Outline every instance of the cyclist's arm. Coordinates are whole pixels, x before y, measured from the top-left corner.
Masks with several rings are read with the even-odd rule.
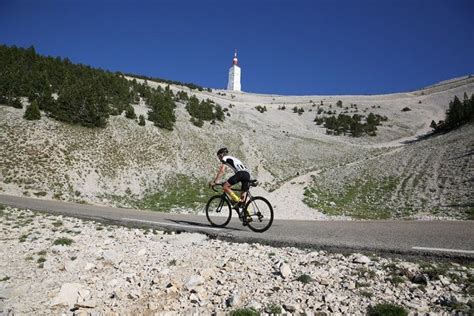
[[[222,176],[224,175],[225,171],[225,164],[221,164],[221,165],[215,178],[213,182],[213,184],[217,183]]]

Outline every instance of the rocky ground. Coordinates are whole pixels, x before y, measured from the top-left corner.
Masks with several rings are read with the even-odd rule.
[[[474,266],[445,262],[412,262],[359,254],[339,254],[292,248],[277,248],[255,244],[236,244],[213,239],[201,234],[180,234],[104,225],[98,223],[10,208],[2,208],[0,216],[0,314],[91,315],[139,314],[146,315],[169,312],[185,314],[204,314],[233,312],[251,308],[263,314],[278,313],[318,315],[365,314],[369,308],[384,303],[396,304],[412,314],[454,314],[457,310],[467,314],[473,312],[474,278]]]

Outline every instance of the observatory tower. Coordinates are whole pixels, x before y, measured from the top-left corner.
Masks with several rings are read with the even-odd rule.
[[[241,70],[238,64],[237,54],[237,50],[235,50],[233,61],[233,64],[229,70],[229,76],[227,90],[236,91],[241,91]]]

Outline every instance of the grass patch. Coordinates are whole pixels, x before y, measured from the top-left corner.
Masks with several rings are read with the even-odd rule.
[[[449,270],[449,266],[450,265],[441,263],[442,264],[432,264],[424,263],[420,265],[420,269],[422,273],[428,275],[429,279],[432,280],[439,280],[439,276],[446,276]]]
[[[40,256],[45,256],[47,253],[47,251],[45,250],[43,250],[39,252],[36,254]]]
[[[19,242],[25,242],[29,234],[25,234],[21,236],[20,235]]]
[[[381,303],[383,304],[378,304],[374,306],[370,306],[367,311],[367,315],[370,316],[404,316],[408,315],[408,313],[402,306],[386,303]]]
[[[46,261],[46,258],[42,257],[41,257],[37,259],[37,263],[42,263]]]
[[[137,208],[144,209],[148,209],[163,212],[168,212],[174,209],[198,209],[203,208],[208,199],[213,194],[207,189],[207,185],[205,181],[192,179],[184,176],[178,176],[178,178],[166,185],[166,190],[153,193],[146,195],[143,199],[133,203]]]
[[[257,311],[251,308],[241,308],[243,309],[238,309],[230,312],[230,315],[233,316],[256,316],[260,315]]]
[[[266,312],[272,315],[275,315],[282,314],[282,310],[281,306],[274,303],[271,303],[267,306],[266,311]]]
[[[336,192],[320,187],[314,182],[305,189],[303,201],[309,206],[319,210],[328,215],[344,215],[362,219],[386,219],[391,217],[392,210],[390,208],[388,202],[394,189],[397,187],[398,181],[397,177],[386,177],[382,179],[378,179],[367,177],[363,179],[358,179],[347,184],[340,190]]]
[[[73,242],[73,240],[68,238],[63,237],[61,238],[56,239],[53,243],[55,245],[61,245],[68,246],[72,244]]]
[[[1,277],[0,282],[8,281],[10,278],[9,276],[6,276],[2,278]]]
[[[54,222],[51,224],[55,227],[59,227],[63,225],[63,222],[58,220]]]
[[[168,266],[176,266],[177,262],[176,259],[174,259],[168,262]]]
[[[392,284],[398,284],[405,283],[405,279],[403,277],[396,275],[392,276],[389,280]]]
[[[369,298],[369,299],[373,297],[373,293],[368,291],[362,291],[358,293],[360,294],[360,295],[364,297]]]

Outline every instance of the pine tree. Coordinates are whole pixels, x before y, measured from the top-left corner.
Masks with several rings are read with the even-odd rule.
[[[126,110],[125,117],[131,119],[135,119],[136,117],[136,116],[133,106],[129,105]]]
[[[144,115],[139,115],[139,120],[138,125],[143,126],[147,125],[146,124],[145,118]]]
[[[27,120],[38,120],[41,118],[41,114],[36,100],[31,103],[31,104],[27,106],[24,114],[24,118]]]

